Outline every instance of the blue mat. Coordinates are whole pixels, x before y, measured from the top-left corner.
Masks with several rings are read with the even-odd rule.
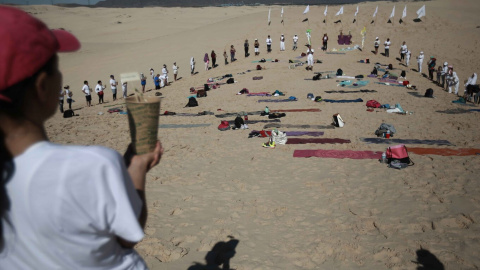
[[[209,126],[212,124],[161,124],[160,123],[159,128],[188,128],[205,127]]]
[[[336,103],[349,103],[358,102],[362,102],[364,101],[360,98],[353,100],[339,100],[325,99],[321,100],[325,102]]]
[[[287,102],[296,101],[298,100],[286,99],[264,99],[262,100],[258,100],[258,102]]]
[[[439,145],[452,146],[454,145],[447,140],[430,140],[408,139],[397,139],[389,138],[391,139],[377,138],[360,138],[361,141],[371,144],[393,144],[391,143],[400,144],[418,144],[435,145]]]

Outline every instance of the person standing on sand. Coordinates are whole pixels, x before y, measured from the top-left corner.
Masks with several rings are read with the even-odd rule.
[[[297,47],[297,43],[299,38],[297,38],[299,37],[295,34],[293,38],[293,46],[292,50],[295,51],[296,51]]]
[[[104,92],[103,92],[105,88],[106,87],[102,85],[102,81],[100,79],[97,83],[96,87],[95,88],[95,92],[97,93],[99,100],[99,104],[103,104],[104,102],[103,97],[104,99]]]
[[[73,93],[70,91],[69,86],[70,85],[66,85],[64,88],[65,90],[65,94],[67,98],[67,102],[69,106],[70,111],[72,108],[72,99]]]
[[[389,57],[389,50],[391,43],[389,38],[388,37],[384,44],[385,50],[385,57]]]
[[[208,71],[209,69],[209,60],[210,62],[209,58],[208,53],[205,53],[204,57],[203,61],[204,59],[205,66],[205,70]]]
[[[411,57],[411,51],[409,50],[407,50],[406,57],[406,65],[408,68],[409,64]]]
[[[424,58],[424,54],[422,50],[419,55],[420,56],[417,56],[418,72],[421,73],[422,71],[422,67]]]
[[[408,50],[408,48],[405,41],[404,41],[401,46],[400,51],[399,49],[401,63],[402,62],[406,59],[405,58],[406,54]]]
[[[280,41],[280,51],[285,51],[285,38],[283,34],[281,34]]]
[[[267,48],[267,53],[270,53],[271,52],[271,48],[272,40],[270,37],[270,36],[269,34],[266,40]]]
[[[327,50],[328,42],[328,37],[326,33],[325,33],[322,39],[323,43],[323,45],[322,50],[325,51]]]
[[[166,64],[164,64],[162,69],[163,79],[164,77],[164,82],[165,86],[168,86],[168,70]]]
[[[59,100],[59,104],[60,112],[63,113],[64,111],[64,101],[65,93],[64,89],[61,89],[60,92]]]
[[[155,90],[159,90],[161,88],[160,85],[160,76],[158,73],[156,76],[155,74],[154,80]]]
[[[140,77],[142,89],[142,93],[145,93],[146,79],[145,75],[142,73],[140,73]]]
[[[308,63],[307,70],[311,70],[312,72],[313,68],[313,61],[314,63],[313,57],[314,51],[311,47],[311,45],[306,46],[308,47],[307,52],[307,61]]]
[[[235,55],[236,51],[234,47],[234,45],[231,45],[230,51],[231,59],[232,64],[234,61],[236,61]]]
[[[110,75],[110,83],[111,89],[113,96],[113,101],[117,100],[116,99],[117,94],[117,90],[118,82],[116,82],[115,78],[114,80],[114,75]]]
[[[244,45],[245,57],[248,57],[249,55],[249,44],[248,39],[246,39]]]
[[[130,146],[124,158],[114,150],[99,146],[80,146],[55,144],[48,140],[45,124],[58,109],[58,90],[61,86],[62,80],[57,51],[77,51],[81,45],[72,34],[63,30],[49,30],[43,22],[16,8],[0,6],[0,39],[5,42],[0,42],[0,77],[9,79],[0,81],[0,266],[4,269],[148,269],[146,263],[134,249],[135,245],[142,240],[147,217],[147,206],[145,196],[146,173],[160,162],[164,149],[158,141],[153,151],[142,155],[136,155]],[[29,64],[29,70],[25,69],[23,60]]]
[[[255,55],[258,56],[259,54],[259,44],[258,39],[255,39],[254,45]]]
[[[454,94],[457,95],[458,95],[459,87],[459,78],[456,73],[456,72],[453,71],[453,66],[449,65],[451,66],[448,66],[449,69],[447,75],[447,82],[449,90],[448,93],[452,93],[452,87],[455,87],[455,91]]]
[[[174,81],[177,81],[178,67],[176,64],[176,62],[174,62],[173,65],[172,69],[174,74]]]
[[[211,53],[212,64],[212,68],[215,68],[216,66],[216,54],[213,49]]]
[[[224,50],[224,53],[223,53],[225,65],[229,64],[228,63],[228,56],[226,50]]]
[[[127,98],[128,94],[127,93],[127,89],[128,85],[127,85],[128,83],[127,82],[123,82],[122,84],[122,88],[123,96],[124,99]]]
[[[85,95],[87,108],[88,107],[92,106],[91,105],[91,90],[88,84],[88,81],[84,81],[84,85],[82,89],[82,91]]]
[[[429,61],[428,64],[429,79],[433,81],[433,73],[435,69],[436,63],[436,58],[433,56],[431,56]]]
[[[380,42],[379,39],[379,37],[376,37],[374,44],[375,54],[376,55],[378,54],[378,50]]]
[[[445,82],[447,73],[448,73],[448,62],[444,62],[443,68],[441,73],[441,77],[442,81],[441,87],[445,89],[446,91],[448,86]]]
[[[190,63],[191,69],[191,75],[194,75],[195,63],[194,57],[191,57]]]

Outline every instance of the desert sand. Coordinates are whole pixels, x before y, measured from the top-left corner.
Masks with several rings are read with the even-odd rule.
[[[438,65],[446,61],[453,65],[461,81],[460,93],[463,93],[463,82],[474,72],[479,72],[480,8],[476,0],[436,0],[424,2],[369,2],[360,4],[356,24],[352,23],[357,5],[344,5],[344,15],[334,17],[340,6],[329,6],[325,24],[323,23],[325,6],[311,6],[308,15],[301,14],[306,6],[284,6],[284,25],[280,17],[281,6],[184,8],[66,8],[51,6],[26,6],[22,8],[43,20],[52,28],[63,28],[75,34],[83,44],[80,51],[59,56],[63,80],[73,91],[76,117],[64,119],[59,111],[46,125],[51,141],[62,144],[103,145],[123,153],[130,141],[127,116],[108,112],[108,108],[124,106],[122,98],[112,103],[111,91],[107,87],[104,105],[97,105],[97,98],[93,95],[93,107],[86,107],[81,88],[85,79],[94,87],[98,79],[107,84],[110,73],[118,77],[125,72],[143,72],[148,76],[150,67],[160,74],[162,64],[166,64],[173,82],[172,63],[177,62],[181,79],[162,90],[161,111],[184,113],[212,112],[216,114],[263,110],[266,105],[273,109],[319,108],[322,112],[289,112],[280,122],[287,124],[330,125],[334,114],[339,112],[346,123],[345,128],[325,129],[323,138],[339,138],[352,140],[347,144],[323,144],[279,145],[274,149],[261,148],[265,138],[248,138],[249,131],[262,129],[264,124],[249,124],[249,130],[218,131],[221,119],[214,116],[160,116],[160,124],[210,124],[210,126],[194,128],[159,128],[159,137],[166,149],[161,163],[148,174],[147,195],[149,214],[145,238],[136,248],[152,269],[204,269],[207,255],[218,242],[234,243],[226,256],[232,269],[415,269],[430,257],[421,255],[427,250],[447,269],[478,269],[480,265],[480,209],[479,156],[446,156],[409,154],[416,165],[400,170],[392,169],[374,159],[293,158],[293,151],[299,149],[362,150],[385,151],[388,144],[365,144],[360,138],[375,137],[374,132],[382,122],[393,124],[397,130],[396,139],[448,140],[455,146],[406,145],[411,147],[460,148],[479,148],[479,112],[468,112],[480,106],[452,104],[456,98],[411,69],[417,69],[415,58],[421,50],[425,52],[424,73],[429,56],[436,56]],[[300,67],[290,70],[288,61],[306,50],[306,29],[311,29],[315,57],[324,63],[314,65],[314,72],[342,69],[347,75],[370,74],[374,63],[391,64],[399,71],[406,70],[408,79],[418,90],[375,84],[376,78],[360,89],[376,90],[376,93],[324,93],[328,90],[360,90],[340,87],[335,79],[312,81],[313,72]],[[202,86],[209,78],[232,73],[237,83],[210,90],[207,98],[198,98],[199,107],[185,108],[190,87]],[[350,51],[343,55],[326,54],[320,50],[322,35],[328,33],[330,50],[349,47],[335,44],[339,31],[352,34],[353,45],[361,43],[360,30],[367,28],[364,51]],[[256,92],[271,92],[277,90],[298,98],[297,102],[275,103],[257,103],[262,98],[235,94],[243,88]],[[391,105],[398,103],[412,115],[387,114],[383,108],[368,113],[365,102],[372,99]],[[392,42],[389,58],[372,54],[374,39],[378,36],[382,44],[389,37]],[[403,40],[412,52],[410,67],[401,66],[395,58]],[[364,99],[362,103],[316,103],[306,98],[308,93],[330,99]],[[204,71],[203,55],[213,50],[217,53],[219,67]],[[236,47],[238,60],[225,66],[222,55],[232,44]],[[253,61],[262,58],[279,59],[277,63],[263,63],[267,70],[256,71]],[[415,11],[425,4],[428,14],[418,23],[413,22]],[[191,56],[196,58],[198,75],[190,76],[189,63]],[[246,59],[243,54],[243,41],[249,39],[251,55]],[[416,97],[415,92],[422,96],[428,87],[434,90],[434,99]],[[260,42],[260,56],[253,56],[253,42],[256,37]],[[286,35],[286,51],[279,52],[280,34]],[[292,52],[292,36],[299,35],[299,50]],[[409,14],[402,24],[397,23],[406,3]],[[271,34],[273,52],[267,55],[265,40]],[[394,4],[396,13],[393,24],[386,24]],[[374,25],[370,23],[377,4],[380,8]],[[129,92],[141,87],[138,82],[129,84]],[[266,23],[269,7],[272,11],[271,24]],[[249,120],[267,119],[258,115],[250,115]],[[464,113],[452,114],[437,112],[451,110]],[[357,63],[368,57],[371,64]],[[146,89],[154,88],[150,77]],[[255,76],[263,76],[263,80],[251,80]]]

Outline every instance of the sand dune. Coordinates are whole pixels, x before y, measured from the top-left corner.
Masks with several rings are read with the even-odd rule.
[[[126,115],[106,112],[110,107],[99,105],[87,108],[80,90],[85,79],[94,87],[98,79],[108,83],[108,75],[134,71],[147,73],[153,67],[158,73],[164,63],[171,71],[172,62],[177,62],[182,79],[163,89],[162,109],[179,113],[210,111],[217,113],[263,110],[266,105],[273,109],[320,108],[321,112],[289,113],[280,121],[285,124],[330,125],[333,113],[340,113],[347,125],[342,129],[325,129],[323,138],[340,138],[352,140],[351,144],[324,144],[280,145],[273,149],[262,149],[263,138],[247,138],[251,129],[261,130],[264,124],[249,124],[249,130],[219,132],[216,128],[222,119],[210,115],[197,117],[165,116],[160,118],[160,124],[212,124],[208,127],[159,129],[159,135],[166,149],[164,159],[148,176],[147,192],[149,215],[145,239],[137,248],[152,269],[201,269],[207,255],[218,242],[239,241],[230,255],[230,267],[237,269],[416,269],[417,250],[427,249],[448,269],[477,269],[480,265],[479,223],[480,215],[478,173],[480,166],[477,156],[455,157],[411,155],[416,165],[403,170],[390,169],[374,160],[360,160],[317,158],[292,158],[295,149],[385,150],[386,145],[362,143],[359,138],[370,137],[382,122],[393,124],[397,130],[396,138],[449,140],[457,148],[480,148],[478,112],[465,111],[477,107],[450,103],[456,98],[410,69],[416,67],[415,58],[407,69],[396,60],[401,42],[406,41],[414,57],[421,51],[438,58],[437,64],[447,61],[453,65],[462,81],[478,70],[478,43],[480,39],[477,16],[480,6],[474,1],[456,1],[439,0],[423,2],[378,2],[361,4],[356,24],[352,24],[356,5],[346,5],[341,24],[333,24],[338,6],[330,6],[326,24],[322,23],[324,6],[312,6],[308,15],[309,22],[304,22],[303,6],[285,6],[284,25],[280,24],[280,6],[272,6],[272,24],[267,24],[268,7],[154,8],[96,9],[41,6],[22,7],[45,21],[53,28],[65,28],[79,37],[83,47],[78,53],[60,55],[64,82],[73,88],[77,118],[63,119],[60,113],[46,124],[51,141],[65,144],[104,145],[123,152],[130,140]],[[331,71],[341,67],[347,75],[369,74],[374,65],[356,62],[368,58],[373,63],[392,64],[398,71],[407,70],[407,78],[418,90],[376,84],[373,78],[366,87],[352,89],[338,86],[335,79],[311,81],[313,74],[302,67],[290,70],[288,61],[305,51],[306,29],[312,29],[312,42],[316,57],[324,62],[314,66],[314,71]],[[367,29],[365,48],[341,55],[325,54],[320,49],[323,32],[330,37],[329,48],[347,48],[336,44],[336,34],[352,32],[354,44],[361,44],[360,31],[365,25]],[[199,107],[185,108],[190,87],[202,86],[209,78],[232,73],[237,83],[209,91],[207,97],[198,99]],[[249,97],[236,95],[244,87],[253,92],[272,92],[277,89],[289,96],[296,96],[299,101],[282,103],[258,103],[266,97]],[[371,99],[390,104],[400,103],[411,115],[386,114],[383,109],[367,112],[365,102]],[[374,38],[378,36],[382,43],[389,37],[393,41],[389,58],[372,54]],[[330,99],[364,99],[362,103],[316,103],[305,98],[309,92]],[[204,71],[203,54],[216,50],[219,67]],[[222,53],[232,44],[237,48],[237,61],[224,66]],[[414,12],[425,3],[428,16],[420,23],[413,23]],[[376,93],[324,93],[328,90],[354,90],[374,89]],[[278,63],[262,63],[266,70],[254,70],[260,58],[280,59]],[[196,58],[198,75],[190,76],[189,62],[191,56]],[[265,42],[268,33],[273,37],[273,52],[267,56]],[[294,34],[300,35],[299,50],[293,53],[291,39]],[[261,56],[253,57],[253,42],[256,37],[260,42]],[[398,23],[404,4],[408,5],[408,16],[403,25]],[[279,52],[279,34],[286,35],[286,52]],[[122,106],[123,100],[113,101],[107,88],[106,105]],[[249,39],[251,56],[243,58],[243,41]],[[386,24],[394,3],[398,11],[393,24]],[[435,99],[420,98],[427,88],[434,88]],[[376,4],[380,9],[375,24],[370,24]],[[463,108],[461,115],[436,112]],[[249,120],[266,119],[254,114]],[[140,83],[129,85],[130,93]],[[255,76],[263,76],[263,80],[251,80]],[[146,88],[153,88],[150,78]],[[423,68],[427,72],[426,59]]]

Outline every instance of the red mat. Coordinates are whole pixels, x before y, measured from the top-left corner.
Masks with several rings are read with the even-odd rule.
[[[277,110],[271,110],[271,112],[318,112],[322,111],[319,109],[315,109],[315,108],[313,109],[293,109]]]
[[[419,148],[409,147],[407,148],[408,152],[414,153],[420,155],[431,155],[452,156],[463,156],[480,155],[480,149],[473,149],[469,148],[461,149],[456,149],[434,148]]]
[[[315,138],[288,138],[286,144],[305,144],[309,143],[324,144],[334,144],[338,143],[339,144],[348,143],[352,142],[350,140],[335,138],[323,138],[319,139]]]
[[[313,157],[334,158],[341,159],[345,158],[354,159],[380,159],[382,155],[382,151],[373,152],[375,151],[363,151],[341,150],[323,150],[320,149],[316,150],[295,150],[292,157],[306,157],[304,158]]]

